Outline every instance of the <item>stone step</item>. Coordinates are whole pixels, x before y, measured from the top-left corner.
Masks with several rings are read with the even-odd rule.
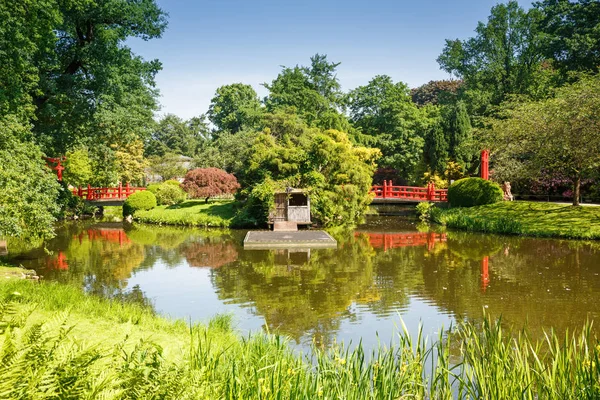
[[[286,232],[298,231],[298,227],[296,222],[286,221],[275,221],[273,225],[273,231]]]

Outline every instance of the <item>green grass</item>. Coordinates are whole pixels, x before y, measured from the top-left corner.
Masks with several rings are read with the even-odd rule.
[[[192,325],[155,316],[151,309],[138,304],[104,300],[86,295],[76,288],[55,283],[38,283],[22,280],[8,280],[0,285],[0,398],[111,399],[340,399],[517,399],[594,399],[600,397],[600,346],[587,325],[580,333],[559,337],[550,332],[544,342],[532,341],[524,331],[514,335],[502,329],[499,323],[484,319],[483,324],[461,323],[449,336],[441,336],[431,344],[420,334],[412,339],[404,326],[395,346],[366,353],[360,345],[351,349],[339,345],[327,351],[315,350],[307,360],[291,350],[284,338],[260,333],[242,337],[233,332],[230,317],[220,315],[205,325]]]
[[[215,200],[207,203],[203,200],[189,200],[179,204],[170,206],[159,206],[151,210],[145,211],[136,211],[134,218],[135,221],[146,223],[157,224],[186,226],[201,227],[229,227],[236,211],[236,202],[228,200]]]
[[[516,201],[514,202],[502,202],[488,205],[466,208],[456,208],[444,210],[435,218],[436,222],[441,223],[450,228],[476,232],[508,234],[541,237],[551,237],[575,239],[600,239],[600,207],[588,206],[573,207],[569,205],[536,202]]]

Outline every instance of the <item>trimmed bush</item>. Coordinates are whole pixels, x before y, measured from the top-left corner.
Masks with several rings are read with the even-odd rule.
[[[152,192],[150,193],[156,194],[156,193],[158,189],[162,184],[160,183],[154,183],[147,185],[146,190]]]
[[[186,199],[187,195],[185,191],[178,185],[176,186],[166,182],[158,187],[155,193],[156,198],[158,205],[171,205],[180,203]]]
[[[153,193],[148,190],[144,191],[138,192],[131,195],[127,199],[123,205],[123,216],[134,215],[135,211],[140,210],[148,210],[152,209],[157,206],[157,202],[156,197]]]
[[[503,200],[503,192],[501,188],[497,183],[479,178],[472,177],[458,180],[449,187],[448,192],[448,201],[452,207],[469,207],[495,203]]]
[[[164,185],[170,185],[180,187],[181,185],[182,184],[178,181],[174,179],[170,179],[163,182]]]

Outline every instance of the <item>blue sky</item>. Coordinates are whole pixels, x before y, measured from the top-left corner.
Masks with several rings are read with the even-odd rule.
[[[338,77],[344,91],[367,83],[374,75],[385,74],[414,88],[431,80],[449,78],[448,74],[440,70],[436,60],[442,49],[446,38],[464,38],[471,37],[478,21],[486,20],[496,0],[388,0],[354,1],[306,0],[302,1],[282,0],[220,0],[204,1],[182,0],[158,0],[159,6],[169,14],[169,26],[162,38],[149,41],[133,40],[128,43],[136,53],[147,59],[159,59],[163,64],[163,69],[156,78],[161,94],[161,114],[172,113],[187,118],[205,113],[216,90],[221,85],[240,82],[252,85],[261,97],[267,94],[261,83],[269,82],[277,76],[282,66],[308,65],[310,56],[316,53],[327,54],[329,60],[342,63],[338,68]],[[520,1],[522,5],[529,6],[529,1]]]

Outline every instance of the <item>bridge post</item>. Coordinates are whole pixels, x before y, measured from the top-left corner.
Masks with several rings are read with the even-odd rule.
[[[78,187],[78,197],[82,198],[83,196],[83,192],[80,184]]]
[[[119,182],[118,191],[118,199],[121,199],[122,197],[122,182]]]
[[[130,185],[128,181],[126,184],[126,189],[125,196],[128,197],[129,197],[130,193]]]
[[[386,198],[387,192],[387,180],[384,180],[383,183],[383,198]]]
[[[481,153],[480,175],[482,179],[489,180],[489,150],[482,150]]]
[[[89,183],[87,186],[87,200],[92,200],[92,193],[91,186]]]

